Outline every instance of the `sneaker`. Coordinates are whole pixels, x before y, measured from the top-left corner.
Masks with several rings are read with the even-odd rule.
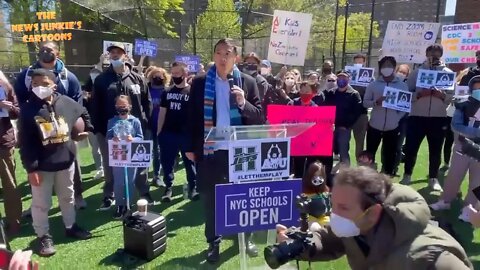
[[[124,206],[117,206],[114,213],[113,218],[117,220],[123,219],[127,211],[127,208]]]
[[[53,242],[52,238],[49,234],[45,234],[44,236],[37,238],[38,242],[38,255],[41,256],[46,257],[54,255],[56,252]]]
[[[24,219],[30,219],[32,218],[31,209],[32,208],[29,208],[23,211],[21,216],[23,220]]]
[[[336,154],[333,155],[333,160],[335,161],[339,161],[340,160],[340,156]]]
[[[208,249],[207,252],[206,261],[212,264],[213,264],[219,261],[220,257],[219,244],[217,243],[213,244],[210,244]]]
[[[98,169],[94,176],[94,180],[98,180],[104,177],[104,171],[103,169],[99,169],[99,171]]]
[[[102,204],[99,208],[98,210],[101,211],[106,211],[110,209],[112,205],[115,205],[115,200],[111,198],[107,197],[105,197],[102,202]]]
[[[429,205],[430,208],[435,211],[448,210],[450,209],[451,205],[443,200],[440,200],[435,203]]]
[[[84,240],[88,239],[92,237],[92,234],[88,231],[81,228],[75,223],[70,229],[66,229],[66,236],[72,238],[80,240]]]
[[[148,192],[149,193],[145,193],[145,194],[141,196],[140,195],[141,199],[143,199],[147,200],[149,206],[150,205],[154,205],[155,203],[155,202],[151,196],[152,195]]]
[[[470,217],[469,213],[468,206],[466,206],[462,208],[462,211],[458,218],[461,221],[468,223],[470,223]]]
[[[162,197],[162,202],[167,202],[165,203],[171,202],[172,198],[172,188],[166,188],[163,196]]]
[[[400,182],[400,184],[406,185],[410,185],[411,181],[411,175],[409,175],[405,174],[403,177],[403,178]]]
[[[75,206],[77,210],[82,210],[86,208],[87,207],[87,203],[86,202],[82,196],[80,196],[75,198]]]
[[[153,183],[158,187],[166,187],[166,186],[163,180],[160,179],[160,177],[156,177],[155,179],[154,177]]]
[[[188,198],[193,201],[197,201],[200,197],[200,195],[196,190],[196,188],[192,188],[194,189],[189,190],[188,194]]]
[[[435,191],[439,191],[442,192],[443,190],[437,178],[430,178],[429,181],[429,187]]]

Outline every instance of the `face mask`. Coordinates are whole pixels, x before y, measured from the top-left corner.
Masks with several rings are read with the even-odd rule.
[[[404,81],[406,78],[406,76],[404,74],[400,73],[396,73],[396,75],[400,80]]]
[[[39,55],[39,60],[44,63],[51,63],[55,61],[56,57],[52,52],[41,52]]]
[[[300,98],[303,104],[310,104],[311,100],[312,101],[314,94],[300,94]]]
[[[116,110],[119,115],[127,115],[130,111],[131,110],[127,107],[116,107]]]
[[[342,79],[337,79],[337,86],[340,88],[344,88],[348,86],[348,80]]]
[[[286,81],[285,79],[285,84],[288,86],[293,86],[295,84],[295,80],[291,79],[287,79]]]
[[[120,59],[116,60],[113,60],[113,59],[110,61],[113,67],[115,68],[119,68],[123,66],[124,64],[125,63],[121,60]]]
[[[312,180],[312,184],[315,186],[319,186],[323,184],[324,183],[324,179],[322,177],[318,176],[314,176],[314,178]]]
[[[268,68],[262,67],[260,70],[260,74],[263,75],[268,75],[269,73],[269,72]]]
[[[360,234],[360,230],[356,224],[353,221],[335,214],[336,213],[331,213],[330,220],[330,226],[334,234],[338,237],[352,237],[357,236]]]
[[[92,73],[91,72],[90,77],[93,83],[95,81],[96,77],[98,77],[99,74],[97,73]]]
[[[37,86],[37,87],[32,88],[32,92],[39,98],[43,100],[49,97],[53,94],[53,89],[50,87]]]
[[[174,84],[179,85],[183,83],[184,79],[184,77],[172,77],[172,82],[173,80]]]
[[[381,71],[380,71],[383,77],[388,77],[392,75],[394,71],[394,69],[392,68],[382,68]]]
[[[152,77],[152,82],[153,84],[158,86],[163,85],[164,81],[162,78],[158,77],[154,77],[153,79]]]
[[[435,56],[431,56],[430,58],[429,56],[430,63],[432,66],[436,66],[440,65],[440,57]]]
[[[335,88],[336,84],[336,82],[327,82],[326,87],[327,85],[327,89],[330,89]]]
[[[471,96],[477,100],[480,101],[480,89],[475,89],[477,90],[473,90]]]

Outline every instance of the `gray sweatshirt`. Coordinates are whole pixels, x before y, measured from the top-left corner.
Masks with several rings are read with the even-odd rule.
[[[446,109],[452,100],[453,99],[454,91],[443,91],[446,95],[445,101],[433,96],[428,96],[418,99],[417,94],[425,89],[416,87],[417,78],[419,69],[436,70],[453,72],[443,64],[432,68],[428,63],[424,63],[422,66],[412,72],[409,77],[407,82],[409,90],[415,93],[412,98],[412,108],[410,116],[431,117],[447,117]]]
[[[382,107],[382,105],[377,105],[375,101],[384,96],[384,90],[387,86],[405,91],[409,91],[406,83],[405,83],[397,77],[394,78],[392,82],[387,83],[381,75],[377,80],[372,82],[367,86],[364,98],[363,104],[365,108],[372,108],[369,124],[372,128],[382,131],[388,131],[396,129],[400,120],[406,113],[399,111]]]

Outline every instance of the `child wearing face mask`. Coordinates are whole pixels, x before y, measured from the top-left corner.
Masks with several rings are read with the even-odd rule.
[[[130,114],[131,106],[130,97],[123,95],[121,95],[116,98],[115,105],[117,115],[112,118],[108,121],[106,140],[112,140],[115,142],[119,142],[123,141],[130,142],[134,140],[143,140],[143,133],[139,119]],[[115,220],[124,218],[128,211],[127,204],[127,195],[129,199],[130,204],[133,198],[134,180],[136,172],[136,168],[126,168],[127,175],[125,177],[125,168],[121,167],[112,167],[113,178],[114,182],[114,193],[116,204],[116,209],[113,216]],[[127,177],[129,194],[126,194],[125,189],[125,179]]]
[[[320,230],[322,226],[328,225],[330,221],[331,203],[331,196],[330,191],[326,183],[326,170],[322,163],[316,161],[308,166],[307,172],[302,179],[302,193],[306,195],[311,201],[308,208],[309,220],[309,225],[310,231],[316,231]]]

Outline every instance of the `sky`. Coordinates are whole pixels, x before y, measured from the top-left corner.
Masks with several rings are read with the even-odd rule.
[[[447,0],[445,14],[446,16],[455,15],[456,0]]]

